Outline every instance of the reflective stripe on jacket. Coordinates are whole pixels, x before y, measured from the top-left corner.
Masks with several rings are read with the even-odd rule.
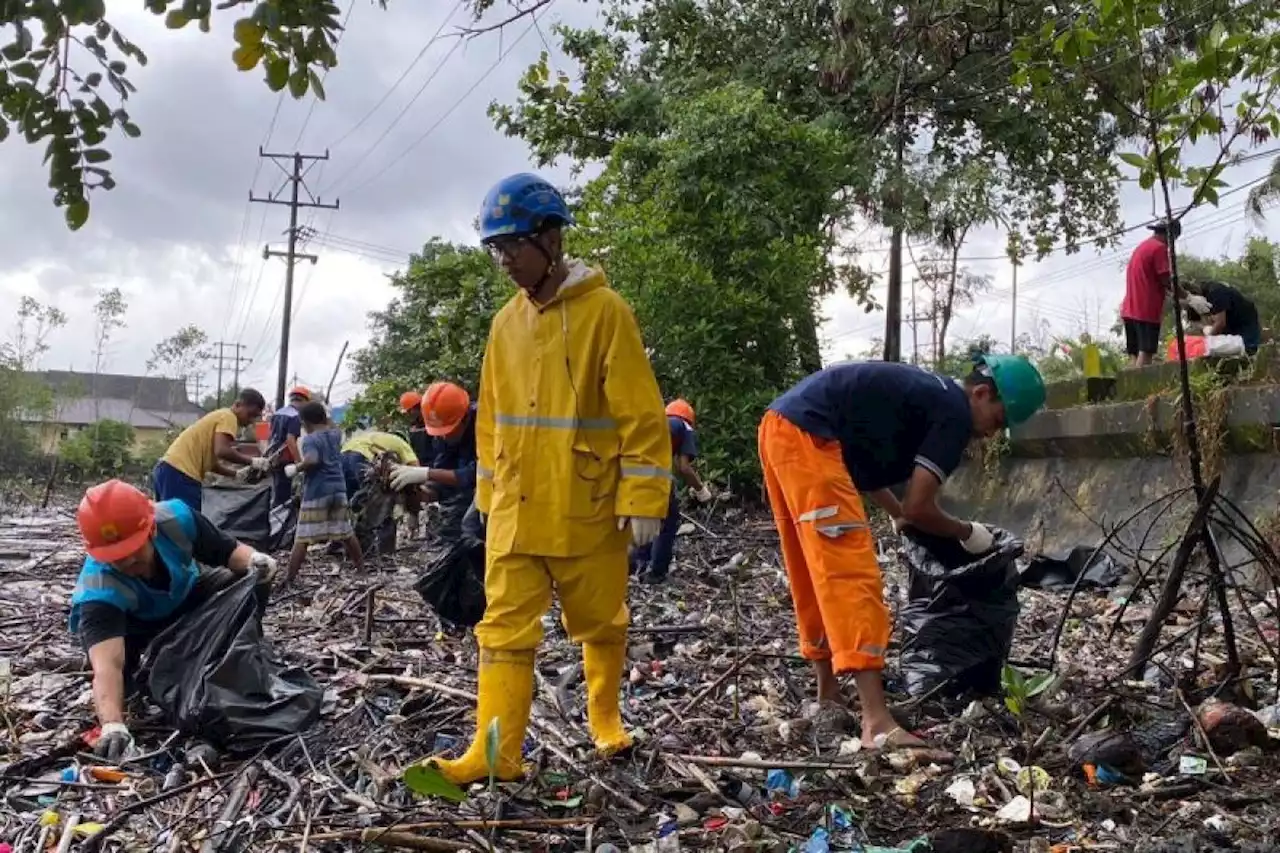
[[[158,621],[172,614],[188,596],[199,574],[199,569],[192,557],[196,527],[192,510],[178,499],[156,503],[156,531],[152,538],[152,543],[169,575],[168,590],[156,589],[91,557],[86,558],[72,595],[69,628],[73,633],[78,631],[81,606],[87,603],[99,602],[111,605],[142,621]]]
[[[487,515],[487,546],[492,552],[570,557],[593,553],[625,516],[661,518],[667,514],[671,483],[671,446],[663,404],[632,310],[606,283],[603,274],[574,261],[565,282],[548,305],[538,306],[522,291],[502,308],[492,323],[483,365],[477,414],[477,507]]]

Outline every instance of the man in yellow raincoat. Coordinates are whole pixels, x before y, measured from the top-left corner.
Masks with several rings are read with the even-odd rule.
[[[485,739],[495,717],[499,724],[497,778],[514,780],[523,774],[521,750],[533,699],[535,651],[543,636],[541,620],[558,592],[569,636],[583,645],[589,727],[598,753],[607,758],[632,745],[620,715],[619,694],[629,616],[626,601],[629,545],[647,545],[658,533],[669,503],[671,447],[663,404],[632,310],[607,284],[602,272],[563,256],[561,228],[574,223],[561,194],[537,175],[519,174],[503,180],[489,192],[479,217],[482,240],[520,289],[493,320],[483,363],[477,414],[477,508],[487,519],[486,612],[476,631],[479,649],[477,733],[469,749],[458,760],[430,759],[449,779],[460,784],[489,777]]]

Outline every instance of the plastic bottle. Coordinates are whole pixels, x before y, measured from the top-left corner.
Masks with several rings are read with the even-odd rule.
[[[678,853],[680,847],[677,820],[665,814],[658,814],[658,827],[655,846],[655,853]]]

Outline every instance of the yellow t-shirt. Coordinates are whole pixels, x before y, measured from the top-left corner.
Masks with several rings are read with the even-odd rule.
[[[231,408],[222,408],[208,413],[183,431],[171,445],[163,458],[164,462],[196,481],[203,481],[206,474],[214,470],[216,460],[214,448],[215,435],[221,433],[229,435],[234,442],[239,430],[239,423]]]
[[[408,441],[392,433],[372,431],[352,435],[341,447],[342,452],[354,451],[371,462],[377,453],[391,451],[396,453],[404,464],[416,465],[420,463]]]

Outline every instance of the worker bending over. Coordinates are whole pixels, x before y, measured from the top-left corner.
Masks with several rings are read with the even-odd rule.
[[[644,545],[656,537],[670,500],[670,444],[660,395],[633,313],[600,272],[563,255],[562,229],[574,222],[560,193],[535,174],[517,174],[498,183],[487,196],[479,215],[481,239],[519,289],[493,319],[483,362],[476,427],[479,462],[476,499],[479,512],[487,516],[486,611],[475,631],[480,649],[476,737],[460,759],[432,759],[455,784],[487,778],[486,735],[492,720],[498,719],[496,778],[510,780],[523,775],[521,750],[533,698],[534,656],[543,634],[542,619],[557,591],[562,604],[564,625],[572,639],[583,644],[588,723],[598,754],[607,757],[631,746],[619,709],[619,688],[626,655],[628,544]]]
[[[681,398],[667,404],[666,411],[671,443],[674,472],[687,486],[699,502],[705,503],[712,499],[712,493],[708,485],[703,483],[693,466],[693,461],[698,455],[696,436],[694,429],[695,413],[691,404]],[[673,486],[668,511],[658,535],[651,544],[633,549],[631,556],[631,568],[643,583],[659,584],[665,581],[674,552],[675,542],[680,522],[680,509],[677,491]]]
[[[427,388],[422,399],[421,407],[425,432],[430,437],[429,466],[397,466],[392,473],[391,486],[397,490],[419,490],[424,501],[440,503],[444,522],[438,534],[450,540],[460,535],[461,519],[471,504],[475,494],[477,456],[475,430],[475,408],[467,391],[460,386],[449,382],[436,382]]]
[[[284,465],[298,463],[301,459],[299,443],[302,432],[302,422],[299,412],[300,408],[312,400],[310,390],[302,386],[296,386],[289,391],[287,405],[273,412],[269,420],[270,432],[267,448],[264,454],[269,460],[278,454],[279,460],[273,471],[273,485],[272,506],[278,506],[291,500],[293,495],[292,482],[284,472]]]
[[[420,465],[420,460],[411,444],[400,436],[393,433],[371,430],[351,434],[341,446],[341,460],[348,497],[352,500],[363,484],[367,472],[378,454],[391,452],[402,465],[415,466]],[[419,531],[422,501],[420,495],[413,489],[403,493],[405,510],[408,520],[410,539],[416,539]]]
[[[236,449],[235,442],[240,429],[259,420],[265,407],[265,400],[257,390],[246,388],[241,391],[236,400],[230,407],[214,410],[183,430],[154,468],[153,482],[156,499],[162,501],[177,499],[198,512],[202,506],[202,484],[207,474],[216,473],[234,477],[244,475],[226,463],[246,466],[242,471],[267,471],[271,463],[266,457],[245,455]]]
[[[93,673],[92,696],[102,732],[94,751],[114,761],[123,756],[133,742],[124,718],[124,700],[132,685],[142,653],[153,638],[254,568],[260,570],[258,593],[260,610],[265,607],[277,566],[272,558],[234,540],[181,500],[152,503],[141,491],[117,479],[88,488],[78,509],[77,520],[87,554],[71,599],[70,630],[77,634],[88,656]]]
[[[1191,282],[1187,284],[1188,295],[1186,301],[1188,321],[1203,323],[1201,331],[1204,336],[1227,335],[1240,335],[1246,354],[1251,356],[1256,354],[1261,344],[1262,332],[1257,309],[1254,302],[1237,289],[1223,282],[1210,280]]]
[[[957,539],[966,552],[979,555],[991,549],[994,536],[981,524],[954,518],[939,507],[936,497],[972,438],[990,436],[1030,417],[1046,400],[1040,374],[1024,357],[983,355],[963,383],[907,365],[881,362],[845,363],[814,373],[773,402],[759,426],[759,450],[796,614],[802,655],[814,663],[820,707],[844,704],[836,675],[853,672],[862,712],[862,742],[865,747],[918,745],[921,741],[898,727],[887,708],[880,672],[891,632],[874,542],[862,501],[863,494],[889,514],[896,527],[910,526],[929,534]],[[901,502],[889,487],[906,482]]]

